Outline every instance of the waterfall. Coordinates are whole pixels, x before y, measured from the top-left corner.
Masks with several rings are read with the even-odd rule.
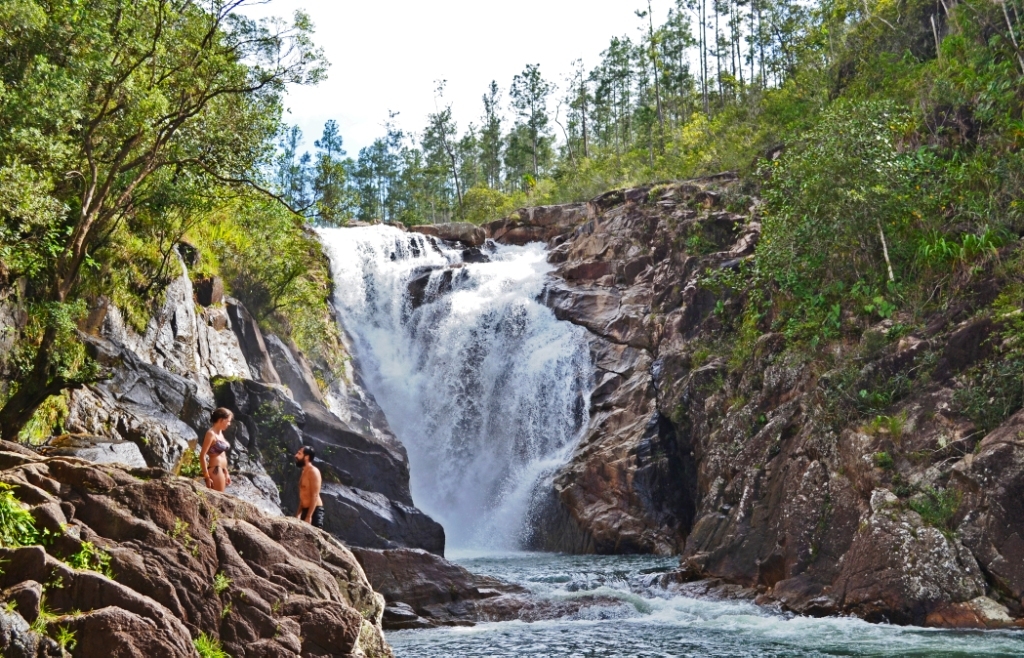
[[[538,485],[566,460],[586,422],[593,369],[584,330],[555,318],[551,310],[538,302],[549,266],[543,245],[490,246],[483,251],[458,249],[434,238],[386,226],[320,230],[332,266],[336,304],[342,324],[353,338],[355,354],[366,384],[409,453],[412,491],[417,505],[444,525],[450,546],[461,548],[515,549],[530,526],[530,502]]]

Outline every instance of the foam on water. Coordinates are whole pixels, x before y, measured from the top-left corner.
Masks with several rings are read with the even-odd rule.
[[[609,658],[641,656],[952,656],[1024,656],[1024,634],[1016,631],[949,631],[868,623],[854,618],[811,618],[781,614],[746,601],[729,601],[687,596],[651,583],[651,574],[667,570],[677,563],[673,558],[645,556],[573,556],[531,553],[461,557],[460,562],[472,571],[512,581],[531,589],[537,596],[557,598],[580,597],[589,594],[621,600],[621,606],[594,606],[570,617],[533,623],[511,622],[481,624],[474,627],[391,633],[387,636],[400,658],[423,657],[601,656]]]
[[[461,252],[429,237],[384,226],[321,230],[334,275],[336,304],[345,328],[351,333],[366,385],[384,411],[391,426],[409,452],[413,500],[445,527],[449,546],[516,547],[524,531],[532,495],[538,483],[564,462],[586,420],[593,369],[584,330],[556,319],[550,309],[537,302],[550,268],[543,245],[498,246],[489,263],[461,264]],[[409,282],[428,275],[424,293],[425,304],[413,309]]]

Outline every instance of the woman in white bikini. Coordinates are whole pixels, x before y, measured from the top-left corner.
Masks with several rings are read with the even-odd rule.
[[[230,446],[227,440],[223,437],[223,433],[231,424],[234,414],[226,408],[218,408],[211,413],[211,427],[206,432],[199,458],[202,473],[207,486],[212,489],[223,492],[230,483],[231,479],[227,469],[228,463],[226,452]]]

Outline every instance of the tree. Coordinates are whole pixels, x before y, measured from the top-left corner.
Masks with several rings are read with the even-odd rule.
[[[347,171],[350,160],[343,160],[345,154],[342,137],[334,120],[327,120],[321,138],[314,143],[317,151],[313,182],[314,202],[315,206],[314,219],[322,225],[335,226],[345,223],[351,214],[352,199],[347,184]]]
[[[481,165],[485,173],[488,185],[493,188],[497,188],[501,182],[502,146],[502,121],[500,113],[500,91],[496,82],[492,81],[489,86],[487,92],[482,98],[484,106],[484,112],[479,141]]]
[[[281,197],[288,206],[303,214],[309,209],[310,203],[308,197],[310,183],[309,178],[309,167],[310,155],[306,153],[299,155],[298,151],[302,141],[302,132],[298,125],[284,128],[279,144],[281,151],[277,160],[276,186]]]
[[[243,0],[170,1],[166,0],[98,0],[85,7],[75,0],[52,0],[44,10],[33,2],[16,3],[1,15],[0,66],[5,91],[0,98],[0,180],[4,188],[0,198],[17,200],[0,207],[4,259],[13,275],[29,277],[31,303],[39,310],[40,330],[25,347],[24,374],[0,411],[0,435],[13,440],[46,397],[87,382],[96,372],[65,358],[61,341],[68,336],[71,301],[85,267],[92,269],[93,257],[149,200],[164,199],[172,206],[191,202],[179,197],[178,185],[197,194],[220,184],[262,187],[257,167],[267,159],[269,141],[279,126],[281,92],[288,83],[314,83],[322,77],[324,61],[309,39],[312,27],[307,17],[299,12],[291,24],[276,20],[256,22],[236,13]]]
[[[439,156],[446,158],[448,163],[448,170],[453,181],[456,193],[456,198],[460,207],[462,203],[462,189],[459,172],[460,166],[456,153],[456,146],[455,142],[458,131],[457,126],[452,118],[451,104],[449,104],[433,113],[428,115],[428,125],[424,133],[423,144],[429,159],[437,160]],[[435,94],[435,104],[438,99],[443,99],[443,94],[446,81],[442,80],[437,82]],[[434,158],[430,158],[431,154],[436,154]]]
[[[553,86],[543,78],[539,70],[539,64],[528,64],[523,72],[514,77],[510,92],[512,103],[520,119],[524,121],[530,135],[533,172],[535,179],[539,174],[540,154],[548,135],[547,98],[553,90]]]

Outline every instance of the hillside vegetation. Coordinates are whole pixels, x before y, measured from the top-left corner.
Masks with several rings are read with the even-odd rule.
[[[45,436],[59,419],[60,393],[103,377],[75,336],[76,326],[101,297],[112,299],[135,329],[143,332],[168,283],[180,275],[182,244],[199,247],[193,274],[222,275],[229,292],[240,298],[261,322],[295,341],[328,370],[339,368],[343,354],[326,304],[330,286],[327,263],[303,218],[282,204],[263,174],[274,155],[274,139],[281,131],[282,94],[288,85],[317,83],[326,64],[311,40],[312,26],[301,12],[291,20],[252,21],[239,14],[239,0],[69,2],[61,0],[16,0],[0,7],[0,240],[0,300],[16,310],[3,341],[8,350],[0,356],[0,420],[3,438],[15,439],[30,422]],[[42,404],[44,416],[31,420]]]

